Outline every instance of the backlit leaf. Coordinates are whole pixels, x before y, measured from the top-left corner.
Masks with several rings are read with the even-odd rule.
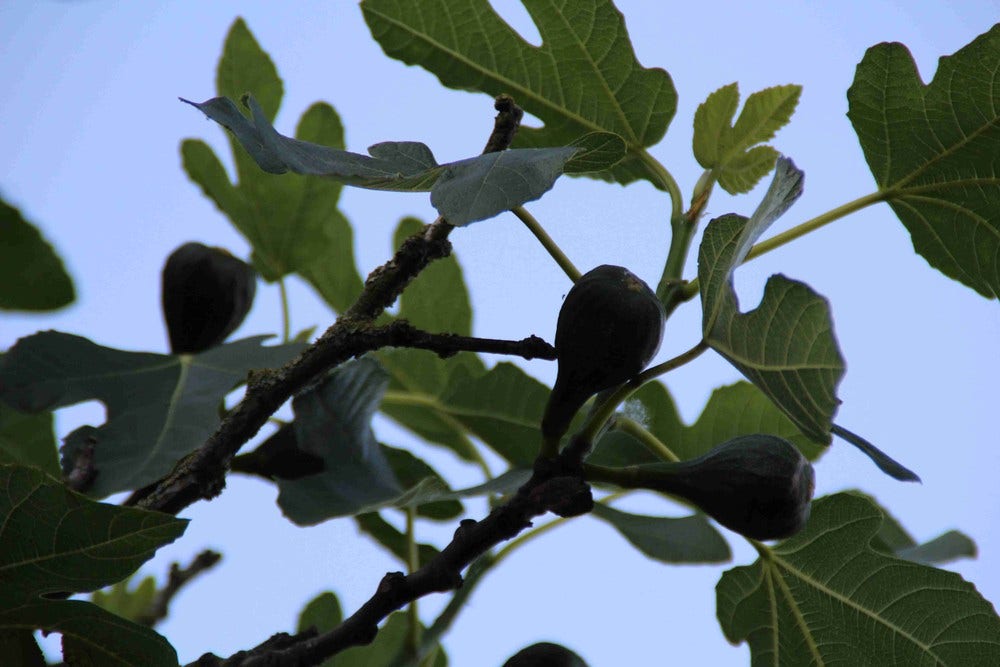
[[[519,105],[545,123],[543,128],[521,127],[513,145],[535,147],[568,145],[594,131],[614,133],[623,139],[629,154],[610,170],[594,174],[625,183],[644,177],[659,185],[659,178],[640,160],[641,151],[661,140],[676,110],[677,96],[670,77],[662,68],[643,68],[637,61],[625,27],[624,18],[609,0],[586,0],[569,3],[550,0],[523,0],[543,40],[538,48],[527,43],[483,0],[364,0],[361,9],[373,35],[387,54],[408,64],[418,64],[437,76],[446,87],[481,91],[493,96],[505,93],[512,95]]]
[[[1000,175],[996,158],[1000,151],[1000,101],[996,81],[1000,66],[1000,23],[952,55],[940,58],[938,69],[931,83],[924,86],[908,48],[898,43],[882,43],[869,49],[858,67],[848,94],[850,118],[878,187],[879,200],[887,202],[910,233],[915,250],[935,268],[991,299],[1000,298]]]
[[[766,549],[755,563],[725,572],[717,587],[717,614],[725,635],[732,643],[749,642],[753,665],[850,664],[891,665],[987,665],[1000,663],[1000,621],[992,605],[957,574],[895,558],[875,551],[870,545],[883,519],[875,505],[853,494],[838,494],[814,501],[811,519],[802,533],[774,547]]]

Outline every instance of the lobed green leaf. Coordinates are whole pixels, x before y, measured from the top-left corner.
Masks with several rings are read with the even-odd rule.
[[[495,12],[486,0],[363,0],[362,11],[374,38],[388,55],[411,65],[420,65],[437,76],[445,87],[481,91],[493,96],[510,93],[522,108],[543,121],[543,128],[522,127],[515,138],[514,147],[566,146],[592,132],[609,132],[621,137],[629,153],[611,169],[590,173],[625,183],[644,177],[662,188],[659,178],[639,157],[645,148],[660,142],[676,110],[677,96],[669,74],[660,68],[645,69],[638,63],[627,33],[623,17],[609,0],[587,0],[569,3],[546,0],[523,0],[543,39],[540,47],[529,45]]]
[[[720,185],[731,194],[749,192],[773,167],[778,154],[771,146],[756,146],[770,139],[789,121],[801,95],[801,86],[794,85],[776,86],[753,93],[747,99],[742,111],[733,125],[733,120],[739,100],[738,85],[733,83],[716,90],[700,105],[695,114],[693,146],[695,156],[701,166],[713,171]]]
[[[57,480],[34,468],[0,464],[0,579],[0,632],[39,630],[63,634],[64,657],[70,664],[130,665],[177,665],[176,653],[167,641],[153,630],[132,623],[89,602],[42,598],[43,594],[88,592],[111,584],[131,574],[160,547],[181,536],[188,522],[165,514],[97,503],[67,489]]]
[[[991,604],[957,574],[888,556],[871,548],[884,517],[876,505],[859,496],[841,493],[814,501],[811,519],[803,532],[773,548],[758,547],[761,557],[753,564],[726,571],[717,587],[717,614],[726,636],[732,643],[749,642],[753,665],[794,664],[940,664],[985,665],[1000,662],[1000,620]]]
[[[94,399],[101,401],[107,410],[107,421],[99,427],[83,426],[69,434],[62,449],[64,473],[70,471],[80,451],[93,442],[94,446],[94,466],[97,474],[88,494],[98,497],[142,487],[164,477],[178,460],[198,447],[216,430],[219,420],[218,405],[230,391],[243,384],[249,371],[281,366],[300,352],[302,344],[261,347],[265,335],[232,342],[195,355],[169,355],[124,351],[100,346],[85,338],[49,330],[21,339],[4,357],[0,365],[0,398],[22,412],[39,412]]]
[[[789,159],[780,159],[771,188],[751,218],[730,214],[712,220],[706,229],[699,251],[699,279],[703,309],[703,333],[706,343],[728,360],[771,399],[803,433],[818,443],[829,444],[833,416],[839,404],[836,389],[844,373],[844,361],[839,351],[827,302],[804,284],[777,274],[768,280],[760,306],[751,312],[741,313],[732,282],[734,270],[744,259],[755,241],[772,222],[791,206],[801,193],[803,175]]]
[[[910,52],[900,43],[883,43],[870,48],[857,68],[854,80],[848,91],[848,113],[878,187],[881,200],[887,202],[911,235],[914,249],[939,271],[992,299],[1000,298],[1000,177],[995,156],[1000,152],[1000,106],[997,102],[996,76],[1000,73],[1000,23],[952,55],[941,58],[937,72],[929,85],[923,85]]]
[[[252,158],[231,138],[231,145],[237,173],[237,184],[231,183],[224,167],[208,145],[198,140],[186,140],[182,144],[183,165],[189,176],[252,244],[254,263],[265,279],[274,281],[296,271],[310,282],[331,307],[342,313],[353,301],[363,286],[353,257],[353,233],[350,225],[337,206],[342,185],[334,181],[316,178],[276,177],[262,172]],[[220,95],[237,99],[247,91],[253,91],[264,117],[273,122],[280,105],[284,89],[273,63],[254,38],[242,19],[237,19],[228,33],[217,71],[217,88]],[[305,112],[299,122],[296,135],[301,140],[341,148],[344,144],[343,127],[335,110],[328,104],[316,103]]]

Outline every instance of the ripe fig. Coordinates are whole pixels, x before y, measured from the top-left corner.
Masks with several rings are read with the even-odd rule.
[[[587,667],[586,662],[576,653],[560,645],[548,642],[538,642],[522,649],[512,656],[504,663],[503,667]]]
[[[566,432],[575,413],[592,395],[625,382],[643,370],[658,350],[662,337],[665,316],[663,306],[647,284],[622,266],[601,265],[584,274],[574,285],[565,298],[559,314],[555,339],[558,367],[558,374],[541,423],[542,434],[548,441],[557,440]]]
[[[756,434],[732,439],[697,458],[679,462],[635,466],[635,486],[664,492],[690,501],[727,528],[751,538],[765,540],[789,537],[804,527],[810,514],[814,483],[813,467],[792,443],[776,436]]]
[[[179,246],[167,259],[162,271],[161,300],[172,352],[176,354],[189,354],[201,352],[220,344],[241,324],[252,304],[256,286],[256,274],[252,267],[221,248],[206,246],[200,243],[190,242]]]

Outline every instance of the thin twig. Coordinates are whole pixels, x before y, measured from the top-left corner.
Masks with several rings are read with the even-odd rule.
[[[178,563],[172,563],[166,585],[158,590],[148,609],[135,619],[140,624],[152,627],[167,617],[170,603],[183,587],[200,574],[214,567],[221,559],[221,554],[210,550],[206,550],[199,553],[187,567],[181,568]]]

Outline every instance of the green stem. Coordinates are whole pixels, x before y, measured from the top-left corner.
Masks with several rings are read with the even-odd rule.
[[[709,348],[704,340],[700,340],[697,344],[688,350],[662,363],[647,369],[620,387],[590,415],[586,424],[581,432],[581,436],[588,442],[593,442],[603,426],[614,414],[620,404],[647,381],[671,371],[690,362]]]
[[[285,281],[284,277],[278,279],[278,283],[280,295],[282,319],[282,337],[283,343],[287,343],[291,341],[290,334],[290,323],[289,300]]]
[[[418,570],[420,566],[418,545],[416,540],[415,527],[416,508],[410,505],[406,510],[407,567],[410,574]],[[417,600],[412,600],[408,607],[408,631],[406,639],[406,644],[409,654],[415,657],[419,655],[421,638],[421,632],[418,605]]]
[[[656,176],[660,186],[667,191],[671,199],[672,205],[671,220],[680,219],[683,215],[682,211],[683,199],[681,191],[676,181],[667,169],[655,158],[647,151],[643,149],[635,153],[641,162]]]
[[[517,206],[511,211],[521,220],[570,279],[575,282],[580,278],[581,273],[534,217],[523,207]]]
[[[671,219],[672,236],[670,246],[662,275],[656,292],[662,303],[668,317],[682,300],[684,282],[682,278],[687,257],[700,219],[710,196],[716,180],[714,172],[706,169],[699,179],[693,192],[691,205],[688,211],[682,215]]]
[[[669,447],[647,429],[637,422],[627,417],[619,416],[616,419],[616,427],[634,437],[638,440],[650,451],[655,455],[665,460],[675,462],[681,460]]]
[[[887,196],[887,192],[878,191],[844,204],[757,244],[752,247],[744,259],[744,263],[789,243],[830,223],[871,205],[883,201]],[[699,286],[698,278],[696,278],[684,286],[682,290],[682,300],[689,300],[698,294]]]

